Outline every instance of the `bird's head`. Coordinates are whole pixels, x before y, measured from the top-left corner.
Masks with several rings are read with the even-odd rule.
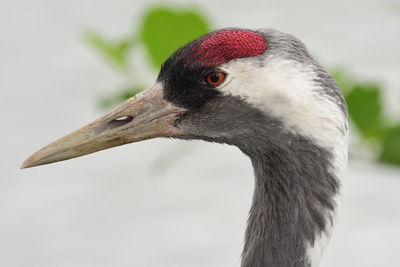
[[[268,141],[283,137],[282,133],[293,131],[308,137],[328,142],[339,132],[346,128],[346,107],[340,91],[332,77],[311,57],[302,43],[294,37],[272,30],[261,30],[257,31],[229,28],[210,33],[180,48],[165,61],[154,85],[146,90],[122,103],[106,115],[45,147],[24,161],[23,168],[69,159],[112,147],[157,137],[174,137],[184,139],[200,139],[238,145],[243,151],[255,138]]]

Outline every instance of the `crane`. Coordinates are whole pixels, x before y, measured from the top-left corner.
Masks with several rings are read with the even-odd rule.
[[[168,137],[187,140],[197,139],[236,146],[250,158],[254,169],[255,185],[252,203],[249,214],[241,263],[241,267],[317,267],[335,225],[344,176],[347,166],[348,138],[348,117],[346,104],[338,85],[332,77],[310,54],[303,43],[291,35],[272,29],[253,30],[237,28],[225,28],[207,34],[181,47],[164,62],[154,85],[122,103],[105,115],[95,121],[39,150],[23,163],[22,169],[64,160],[125,144],[158,137]]]

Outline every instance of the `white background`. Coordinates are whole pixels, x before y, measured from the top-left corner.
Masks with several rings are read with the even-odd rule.
[[[81,39],[85,29],[95,29],[111,37],[118,37],[134,29],[149,2],[141,0],[40,1],[0,0],[0,109],[1,113],[0,168],[0,267],[39,266],[239,266],[244,229],[253,187],[252,169],[249,160],[235,148],[201,142],[190,143],[161,139],[128,145],[65,162],[19,171],[19,166],[27,156],[48,143],[95,119],[102,112],[97,107],[98,99],[124,84],[123,77],[109,68]],[[294,34],[304,41],[312,52],[324,65],[345,67],[360,78],[380,81],[385,87],[386,110],[394,118],[400,118],[400,48],[400,2],[396,0],[374,1],[261,1],[249,0],[237,2],[204,0],[200,2],[174,1],[168,3],[197,7],[205,13],[216,27],[238,26],[251,28],[270,27]],[[391,267],[400,266],[400,169],[351,159],[339,222],[321,265],[325,267],[350,266],[374,267],[379,266]],[[155,74],[148,74],[144,79],[150,85]]]

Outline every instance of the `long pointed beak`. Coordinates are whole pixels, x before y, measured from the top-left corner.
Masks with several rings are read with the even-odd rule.
[[[102,117],[74,132],[46,146],[28,158],[23,164],[21,168],[26,168],[66,160],[109,148],[133,142],[159,137],[175,136],[183,134],[178,127],[174,126],[175,119],[187,111],[187,110],[173,105],[163,99],[162,85],[158,83],[141,93],[127,100],[119,105],[113,110]]]

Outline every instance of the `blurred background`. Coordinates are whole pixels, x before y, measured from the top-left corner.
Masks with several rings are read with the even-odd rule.
[[[323,267],[344,266],[400,266],[400,83],[400,4],[399,0],[272,1],[248,0],[235,3],[231,1],[170,1],[120,0],[108,1],[0,0],[0,106],[2,117],[0,145],[0,266],[239,266],[244,231],[253,188],[253,176],[250,162],[237,148],[201,142],[187,142],[165,139],[158,139],[116,148],[68,161],[26,170],[18,170],[25,158],[43,146],[93,120],[124,99],[154,83],[161,62],[180,45],[211,30],[226,27],[260,28],[269,27],[293,34],[305,42],[312,54],[334,75],[345,94],[351,117],[351,143],[349,167],[341,211],[335,232],[322,261]]]

